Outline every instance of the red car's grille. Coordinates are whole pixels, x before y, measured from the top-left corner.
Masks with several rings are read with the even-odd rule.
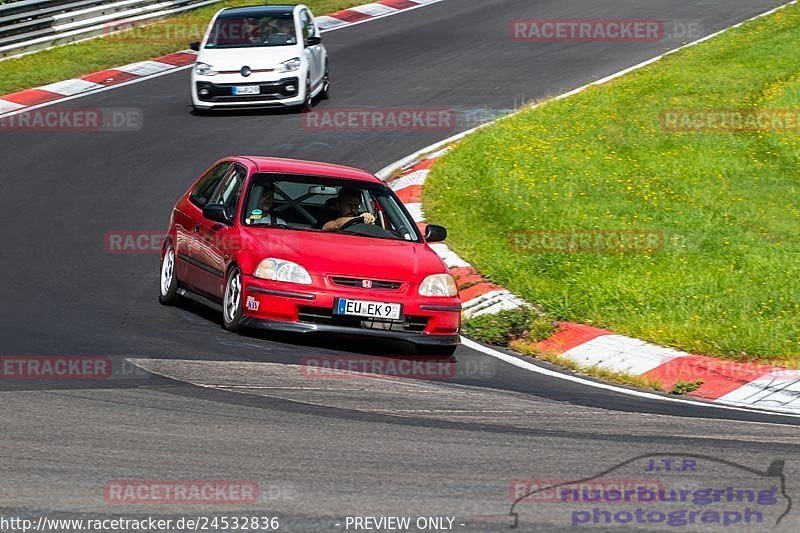
[[[366,289],[397,290],[401,288],[404,283],[396,281],[377,280],[362,278],[354,278],[348,277],[334,276],[330,278],[333,283],[337,285],[351,287]]]

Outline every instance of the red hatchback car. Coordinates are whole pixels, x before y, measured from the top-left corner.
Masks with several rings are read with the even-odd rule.
[[[182,296],[222,309],[224,327],[233,332],[245,327],[292,332],[317,332],[410,340],[421,354],[451,355],[458,344],[461,308],[457,287],[445,264],[426,243],[444,240],[447,231],[441,226],[427,225],[423,235],[397,196],[383,181],[365,171],[331,164],[272,158],[235,156],[217,162],[199,178],[174,206],[162,252],[159,301],[169,306]]]

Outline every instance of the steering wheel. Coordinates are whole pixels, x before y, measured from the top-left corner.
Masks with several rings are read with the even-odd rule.
[[[363,215],[353,218],[342,225],[339,229],[339,231],[341,231],[351,227],[356,224],[366,223],[364,221]]]
[[[274,42],[276,44],[290,44],[292,36],[291,34],[282,33],[277,31],[276,33],[271,33],[268,37],[266,41],[270,43]]]

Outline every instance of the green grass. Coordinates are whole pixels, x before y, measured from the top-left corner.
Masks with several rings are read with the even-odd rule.
[[[495,314],[477,316],[465,320],[462,329],[463,334],[476,340],[486,343],[505,347],[513,340],[523,339],[529,342],[537,342],[546,338],[555,333],[553,321],[541,316],[531,309],[527,308],[519,308],[510,310],[505,310]]]
[[[212,16],[223,7],[262,5],[266,3],[253,0],[225,0],[143,27],[138,27],[131,31],[68,45],[0,62],[0,95],[76,77],[86,74],[187,49],[189,42],[201,40],[204,31]],[[363,0],[305,0],[305,4],[318,16],[363,3]]]
[[[704,382],[703,380],[698,380],[689,382],[685,381],[677,381],[673,386],[670,393],[676,395],[685,395],[690,393],[700,388]]]
[[[773,15],[748,24],[609,83],[513,116],[466,138],[436,164],[423,192],[428,221],[448,226],[451,246],[490,278],[532,302],[554,319],[586,323],[693,352],[744,360],[799,359],[800,348],[800,130],[669,132],[660,123],[663,111],[673,109],[800,109],[800,7],[792,6]],[[662,232],[666,241],[662,248],[631,253],[573,253],[514,251],[509,236],[523,230],[633,230]]]

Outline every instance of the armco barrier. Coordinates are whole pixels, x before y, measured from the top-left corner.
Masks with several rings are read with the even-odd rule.
[[[56,46],[105,34],[118,22],[135,23],[146,21],[215,3],[220,0],[118,0],[114,1],[92,0],[20,0],[20,1],[0,3],[0,60]]]

